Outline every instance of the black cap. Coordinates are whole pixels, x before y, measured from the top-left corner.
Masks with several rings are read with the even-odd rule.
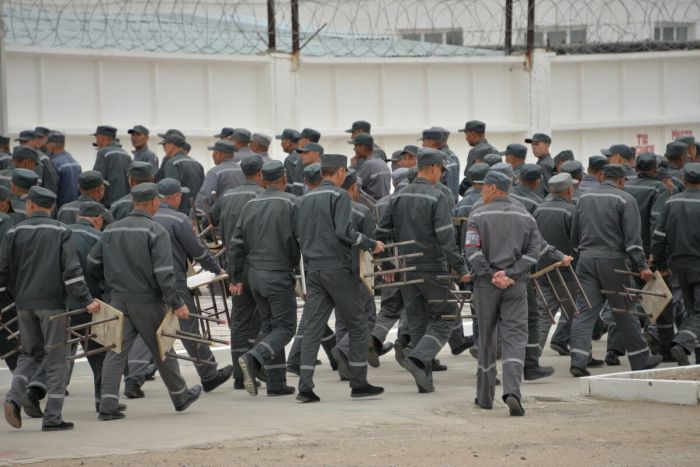
[[[635,156],[635,151],[632,147],[622,144],[616,144],[607,149],[601,149],[601,154],[605,155],[606,157],[610,157],[617,154],[626,160],[633,160]]]
[[[358,179],[357,173],[355,169],[352,168],[347,171],[346,177],[341,187],[346,190],[350,188],[353,185],[357,183]]]
[[[476,120],[466,122],[463,129],[457,130],[460,132],[466,132],[473,131],[479,133],[485,133],[486,123]]]
[[[579,161],[574,160],[570,160],[563,163],[561,167],[561,173],[569,173],[573,178],[577,178],[583,176],[583,164]]]
[[[245,176],[249,177],[258,173],[261,171],[263,165],[263,161],[262,157],[256,154],[252,154],[245,157],[241,160],[240,165],[241,170]]]
[[[322,155],[324,152],[324,147],[317,143],[309,143],[304,146],[305,147],[299,148],[297,148],[296,152],[300,153],[311,152],[317,152]]]
[[[668,168],[668,161],[665,157],[660,155],[656,155],[657,165],[660,168],[664,168],[664,169]]]
[[[228,127],[223,127],[219,133],[213,136],[216,138],[227,138],[232,136],[234,132],[234,128]]]
[[[8,145],[8,147],[10,143],[10,139],[9,137],[0,135],[0,145]]]
[[[51,131],[49,128],[41,126],[36,126],[38,127],[35,127],[34,131],[37,137],[44,137],[48,136]]]
[[[145,202],[149,201],[156,198],[163,198],[159,193],[157,185],[154,183],[142,183],[135,186],[131,189],[131,193],[132,199],[134,203]]]
[[[656,156],[654,153],[646,152],[641,154],[637,158],[636,163],[636,167],[639,172],[644,172],[653,170],[657,169],[658,165]]]
[[[682,172],[683,178],[687,183],[696,184],[700,183],[700,163],[688,163],[684,165]]]
[[[682,142],[675,141],[677,142],[672,142],[667,144],[666,149],[665,156],[670,159],[675,159],[683,157],[687,154],[688,145]]]
[[[489,165],[485,163],[476,163],[471,166],[468,170],[468,178],[472,184],[478,184],[482,183],[484,178],[490,169]]]
[[[187,138],[185,136],[180,130],[176,129],[169,129],[164,133],[158,133],[157,136],[161,137],[159,138],[164,138],[169,135],[174,134],[179,135],[183,140]]]
[[[30,141],[36,139],[37,137],[36,132],[33,130],[24,130],[19,133],[19,134],[17,138],[15,138],[15,141],[24,142]]]
[[[187,153],[189,153],[192,147],[191,144],[186,141],[185,141],[182,146],[182,149]]]
[[[562,162],[571,161],[575,160],[573,152],[570,150],[564,150],[560,152],[554,157],[554,160],[555,164]]]
[[[36,150],[32,148],[24,146],[17,146],[13,148],[12,157],[15,160],[32,160],[38,163],[39,159],[39,156]]]
[[[145,135],[149,136],[149,129],[142,125],[135,125],[134,127],[128,130],[128,134],[132,134],[136,133]]]
[[[61,132],[55,131],[51,131],[47,136],[47,143],[65,144],[65,136],[66,135]]]
[[[154,172],[153,167],[150,163],[141,161],[134,161],[129,165],[128,170],[128,176],[138,181],[145,181],[150,180],[154,176]]]
[[[596,155],[589,157],[588,166],[588,167],[594,170],[601,170],[605,167],[604,166],[608,164],[607,158],[603,156],[597,155]]]
[[[290,140],[295,143],[299,141],[301,134],[296,130],[287,128],[286,127],[281,134],[275,136],[276,139],[281,140]]]
[[[304,177],[307,182],[312,184],[318,183],[323,179],[320,172],[321,168],[321,163],[314,163],[308,165],[304,167]]]
[[[360,133],[362,134],[359,134],[354,138],[348,141],[349,144],[357,144],[364,145],[369,147],[373,147],[374,145],[374,140],[372,136],[368,134],[364,133]]]
[[[35,204],[43,208],[49,208],[53,207],[56,201],[56,194],[49,190],[45,188],[37,186],[32,186],[26,198],[31,201]]]
[[[172,178],[164,178],[157,183],[157,188],[160,195],[165,196],[169,196],[178,193],[188,193],[190,192],[189,188],[182,186],[180,182],[176,179]]]
[[[541,175],[541,170],[539,166],[535,164],[523,164],[520,168],[520,179],[526,181],[534,181],[540,179]]]
[[[12,170],[12,183],[20,188],[25,189],[29,189],[34,186],[38,183],[38,175],[34,171],[26,169],[21,168],[17,168]]]
[[[94,136],[99,135],[104,135],[112,138],[116,138],[117,133],[117,129],[114,127],[107,125],[102,125],[97,127],[95,133],[91,134]]]
[[[398,149],[400,150],[393,151],[391,156],[389,160],[389,162],[396,162],[401,160],[402,159],[402,155],[404,151],[402,149]]]
[[[242,143],[249,143],[251,140],[252,135],[250,131],[244,128],[236,128],[231,136],[231,137],[236,140]]]
[[[511,155],[520,159],[525,159],[527,155],[527,147],[521,144],[515,143],[508,145],[502,155]]]
[[[417,165],[419,168],[424,167],[435,165],[441,165],[442,168],[446,170],[446,160],[442,152],[431,148],[419,148],[417,156]]]
[[[78,215],[82,217],[98,217],[104,215],[105,209],[103,205],[99,203],[95,202],[83,202],[80,206]]]
[[[272,182],[278,180],[284,176],[285,174],[284,164],[278,160],[271,160],[264,162],[262,168],[262,172],[263,180]]]
[[[370,133],[371,131],[371,125],[369,122],[365,121],[354,121],[350,129],[344,131],[347,133],[351,133],[355,131],[362,131],[366,133]]]
[[[347,156],[338,154],[323,154],[321,157],[321,168],[337,168],[341,167],[346,168],[347,166]]]
[[[417,156],[420,149],[418,146],[412,145],[406,145],[401,151],[400,155],[402,155],[405,153],[415,156]]]
[[[500,154],[490,153],[488,154],[487,154],[482,158],[483,162],[490,166],[503,162],[502,156]]]
[[[105,181],[101,172],[92,170],[88,170],[80,174],[78,178],[79,183],[79,187],[84,190],[89,190],[97,187],[101,185],[109,186],[109,182]]]
[[[542,133],[535,133],[529,138],[525,138],[525,142],[529,144],[533,142],[542,142],[547,144],[551,144],[551,138],[549,135]]]
[[[609,178],[614,178],[618,179],[621,178],[625,178],[625,174],[624,167],[619,164],[606,164],[603,168],[604,177]]]
[[[424,140],[441,141],[445,138],[443,132],[437,129],[425,129],[427,130],[423,130],[422,135],[418,140]]]
[[[177,133],[174,132],[170,133],[166,133],[163,138],[158,144],[162,145],[167,144],[173,144],[178,147],[184,148],[186,144],[184,137]]]
[[[208,150],[218,151],[226,154],[233,155],[235,151],[235,147],[233,143],[228,140],[223,139],[216,142],[213,146],[208,146]]]
[[[321,135],[317,130],[309,128],[304,128],[301,132],[301,137],[304,138],[308,139],[312,142],[317,143],[320,141]]]

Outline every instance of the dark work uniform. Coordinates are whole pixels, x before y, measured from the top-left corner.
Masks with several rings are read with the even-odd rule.
[[[375,200],[377,200],[389,194],[391,189],[391,171],[385,162],[378,158],[371,158],[365,159],[357,158],[355,168],[357,172],[357,176],[362,180],[362,190]]]
[[[448,145],[444,145],[439,149],[447,155],[447,171],[443,174],[442,183],[449,188],[455,201],[458,199],[459,195],[460,173],[460,163],[459,159],[454,152],[450,149]]]
[[[202,165],[183,151],[181,151],[171,157],[164,159],[162,168],[156,177],[156,181],[160,181],[164,178],[172,178],[178,180],[182,186],[186,187],[190,190],[189,193],[183,193],[181,204],[179,210],[189,215],[191,209],[194,202],[195,197],[202,187],[205,176]]]
[[[39,178],[39,185],[56,193],[58,192],[58,180],[59,178],[56,169],[51,162],[50,157],[37,148],[36,150],[40,159],[34,169]]]
[[[93,170],[99,171],[110,184],[106,189],[105,195],[102,202],[109,209],[112,203],[129,193],[130,189],[128,182],[128,168],[132,161],[131,156],[123,149],[118,145],[113,143],[98,150]]]
[[[153,166],[153,170],[154,174],[159,168],[158,163],[158,158],[154,152],[150,150],[148,146],[144,145],[142,148],[132,151],[134,161],[147,162]]]
[[[123,219],[129,216],[133,210],[133,204],[132,197],[130,193],[126,194],[126,195],[112,203],[110,210],[110,213],[115,221]]]
[[[495,147],[490,144],[486,138],[484,138],[478,143],[469,150],[467,158],[467,163],[465,167],[464,174],[465,177],[468,177],[468,170],[475,162],[479,156],[483,157],[484,155],[489,154],[499,154],[500,152]]]
[[[541,181],[540,185],[537,190],[538,195],[543,198],[548,192],[548,182],[550,177],[555,174],[555,164],[553,159],[549,153],[537,160],[536,164],[541,168]]]
[[[286,191],[295,195],[296,196],[301,196],[304,194],[303,171],[303,163],[301,158],[297,152],[295,151],[289,153],[284,160],[284,166],[287,179],[287,184]],[[298,166],[301,166],[302,179],[300,181],[297,176]]]
[[[9,335],[17,331],[18,327],[16,320],[13,324],[6,325],[9,329],[0,329],[0,356],[6,355],[18,347],[18,340],[12,340],[8,339]],[[6,237],[8,231],[14,224],[12,217],[5,213],[0,213],[0,253],[2,250],[2,243]],[[16,367],[18,357],[18,353],[4,357],[5,362],[10,371],[14,371]],[[7,291],[0,292],[0,308],[4,308],[8,305],[13,302],[12,297]],[[12,308],[4,313],[2,320],[5,324],[16,317],[16,309]]]
[[[75,224],[76,223],[81,206],[87,203],[99,202],[88,196],[81,194],[77,199],[62,206],[58,211],[57,216],[57,220],[67,225]],[[111,212],[106,210],[103,215],[105,224],[109,224],[115,222]]]
[[[204,212],[209,210],[214,203],[215,199],[212,195],[214,191],[216,198],[221,197],[223,193],[230,189],[234,189],[244,184],[246,180],[241,170],[239,163],[234,161],[232,157],[223,160],[223,161],[209,170],[206,175],[196,198],[195,205],[198,212]]]
[[[76,199],[79,195],[78,184],[78,178],[82,171],[79,163],[66,151],[62,152],[52,156],[51,163],[58,176],[57,183],[57,194],[56,207],[58,208]]]

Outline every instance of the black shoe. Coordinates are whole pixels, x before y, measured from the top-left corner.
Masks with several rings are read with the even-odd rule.
[[[244,380],[241,378],[235,378],[234,381],[233,389],[236,390],[243,390],[245,389]],[[260,381],[256,381],[256,386],[259,388],[261,385]]]
[[[382,356],[388,353],[394,348],[394,344],[391,342],[384,342],[382,346],[379,351],[379,356]]]
[[[412,358],[408,357],[404,360],[403,366],[407,371],[411,373],[414,379],[417,386],[423,389],[427,392],[432,392],[435,390],[434,386],[428,377],[424,369],[420,368],[414,361]]]
[[[476,347],[471,347],[469,350],[470,354],[474,359],[478,360],[478,348]]]
[[[570,366],[570,374],[576,378],[583,377],[591,376],[591,373],[586,369],[580,369],[582,368],[572,366],[571,368]]]
[[[256,376],[257,380],[267,383],[267,374],[266,370],[264,366],[260,366],[256,371]]]
[[[34,418],[43,418],[43,412],[42,412],[39,399],[34,398],[33,395],[28,390],[22,401],[22,406],[25,412],[29,417]]]
[[[19,408],[14,402],[10,401],[5,401],[4,406],[4,412],[5,418],[8,424],[16,429],[20,429],[22,425],[21,413]]]
[[[370,335],[368,341],[368,353],[367,357],[368,363],[371,367],[376,368],[380,366],[379,355],[379,350],[382,346],[380,342],[375,337]]]
[[[57,424],[53,424],[49,425],[45,424],[42,424],[42,431],[46,432],[53,431],[57,431],[72,430],[74,427],[74,423],[64,421]]]
[[[297,400],[303,403],[307,403],[320,402],[320,397],[316,395],[313,391],[310,391],[306,392],[299,392],[297,396],[296,395],[296,400]]]
[[[620,362],[619,357],[615,351],[608,351],[605,358],[605,364],[609,366],[619,366]]]
[[[154,364],[149,364],[147,372],[145,376],[145,381],[151,381],[155,380],[155,375],[158,370],[157,371],[157,366]]]
[[[509,408],[510,416],[524,416],[525,412],[518,398],[512,395],[507,395],[504,400],[506,404]]]
[[[200,385],[195,385],[189,389],[187,394],[189,396],[184,404],[180,406],[175,408],[178,413],[184,411],[201,396],[202,388]]]
[[[322,361],[320,359],[316,359],[316,366],[318,366],[322,365]],[[337,368],[333,367],[334,363],[335,362],[331,362],[331,366],[334,372]]]
[[[230,365],[218,370],[216,376],[210,380],[202,381],[202,384],[204,392],[210,392],[212,391],[230,379],[232,375],[233,371],[233,365]]]
[[[353,388],[351,391],[351,398],[357,398],[377,396],[384,393],[384,388],[371,385],[370,383],[365,386],[360,388]]]
[[[592,357],[590,357],[587,363],[587,367],[590,368],[597,368],[601,367],[606,363],[602,360],[596,359]]]
[[[117,410],[116,411],[110,412],[100,412],[98,415],[98,419],[102,421],[106,421],[117,420],[125,418],[125,414],[121,411]]]
[[[125,385],[124,394],[127,398],[132,399],[144,398],[145,395],[141,388],[138,384],[134,383],[129,383]]]
[[[459,355],[463,353],[465,351],[473,347],[475,343],[474,338],[473,336],[466,336],[465,339],[464,343],[463,343],[456,347],[451,350],[452,355]]]
[[[678,366],[686,366],[690,365],[689,357],[685,350],[682,346],[678,345],[674,345],[670,351],[672,357],[673,357],[674,361],[678,363]]]
[[[399,365],[403,366],[403,360],[405,359],[404,354],[404,343],[397,339],[394,345],[395,359]]]
[[[554,368],[549,366],[546,367],[540,366],[533,368],[524,368],[524,380],[530,381],[545,378],[550,376],[554,374]]]
[[[498,386],[502,385],[501,384],[501,381],[497,376],[496,378],[495,385]]]
[[[474,399],[474,401],[475,405],[482,409],[489,410],[493,409],[492,408],[492,406],[489,406],[481,405],[478,400],[478,397]]]
[[[300,369],[297,367],[291,366],[287,366],[287,373],[289,373],[298,376],[300,375]]]
[[[295,388],[290,386],[285,385],[282,389],[272,390],[268,389],[267,392],[267,396],[272,397],[280,396],[293,395],[295,392]]]
[[[440,363],[439,359],[433,359],[431,363],[432,367],[432,371],[435,372],[445,371],[448,369],[446,365]]]
[[[126,404],[123,404],[119,403],[116,410],[122,412],[127,410],[127,408]],[[100,409],[100,402],[97,402],[96,405],[96,411],[99,415]]]
[[[553,342],[550,343],[550,348],[562,356],[568,356],[570,355],[570,351],[567,346],[566,346]]]
[[[350,379],[350,368],[348,360],[346,356],[335,346],[330,352],[334,359],[337,365],[337,371],[341,381],[346,381]]]
[[[238,362],[242,370],[244,386],[247,392],[252,396],[257,396],[258,392],[258,388],[256,382],[256,362],[254,357],[247,353],[238,358]]]
[[[654,354],[650,354],[648,358],[648,360],[647,364],[644,368],[645,370],[649,370],[655,368],[661,363],[663,359],[661,355]]]

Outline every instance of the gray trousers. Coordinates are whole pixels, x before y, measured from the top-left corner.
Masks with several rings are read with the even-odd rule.
[[[251,292],[249,283],[247,279],[248,272],[247,268],[244,272],[243,291],[242,295],[233,295],[232,297],[231,336],[231,350],[233,370],[233,377],[236,379],[243,379],[243,374],[238,362],[238,358],[251,349],[255,343],[262,324],[262,320],[256,306],[256,302]]]
[[[536,291],[531,281],[527,279],[526,284],[527,301],[526,299],[527,312],[528,334],[528,340],[526,345],[525,368],[537,368],[539,365],[539,358],[541,351],[539,334],[540,316]]]
[[[291,341],[296,328],[296,301],[294,287],[295,280],[293,274],[289,271],[271,271],[250,269],[248,275],[249,283],[259,314],[263,321],[263,337],[249,352],[260,365],[265,367],[267,376],[266,386],[268,390],[280,390],[286,385],[285,345]]]
[[[336,346],[346,357],[349,355],[350,337],[347,327],[342,318],[336,316],[335,326]],[[365,287],[366,297],[364,302],[364,308],[367,318],[368,330],[369,328],[370,334],[376,323],[376,305],[373,297]]]
[[[152,354],[144,342],[141,336],[137,335],[129,352],[127,360],[127,374],[125,378],[125,383],[130,384],[137,384],[140,388],[144,383],[152,361]]]
[[[576,307],[567,301],[564,306],[560,306],[556,299],[555,291],[547,280],[539,280],[538,282],[546,303],[538,296],[539,318],[539,345],[542,350],[545,347],[552,324],[551,316],[556,316],[557,311],[561,313],[559,317],[555,331],[550,342],[566,347],[569,343],[570,336],[571,320],[576,313]],[[552,279],[552,284],[556,290],[556,294],[561,298],[569,298],[560,281]],[[577,284],[573,281],[566,281],[567,289],[573,294],[577,289]],[[573,299],[578,299],[575,295]]]
[[[350,338],[348,361],[350,369],[350,388],[357,388],[367,386],[367,367],[368,337],[369,333],[364,305],[364,298],[367,292],[357,275],[353,275],[349,269],[334,269],[319,271],[309,271],[306,278],[308,295],[304,308],[302,320],[304,324],[300,353],[300,369],[299,392],[307,392],[313,390],[313,376],[319,347],[326,328],[329,317],[334,308],[337,316],[345,322]]]
[[[117,410],[121,377],[131,348],[137,336],[141,336],[145,345],[149,349],[172,401],[175,407],[181,406],[187,399],[187,385],[180,373],[177,359],[170,357],[161,362],[155,333],[165,316],[166,310],[163,304],[130,304],[117,301],[113,301],[111,305],[124,313],[124,324],[122,352],[118,354],[112,351],[108,352],[103,365],[101,398],[100,407],[101,412],[112,412]]]
[[[673,271],[678,275],[679,284],[683,294],[687,316],[681,326],[677,335],[673,340],[673,344],[681,345],[685,349],[688,354],[692,353],[697,347],[700,334],[700,269],[681,269]]]
[[[381,307],[373,327],[370,334],[381,343],[385,341],[388,334],[392,328],[401,317],[404,307],[402,295],[399,287],[387,288],[381,289]]]
[[[294,340],[287,359],[287,366],[298,370],[301,364],[301,348],[304,335],[305,324],[304,319],[304,312],[299,322]],[[321,345],[328,354],[336,344],[336,336],[333,330],[326,324],[321,340]]]
[[[20,408],[29,381],[43,362],[46,379],[47,402],[44,411],[43,423],[47,425],[62,423],[62,410],[64,402],[68,368],[67,361],[69,346],[63,346],[50,350],[45,347],[63,342],[66,336],[67,319],[58,319],[51,321],[50,317],[64,312],[64,310],[19,310],[17,314],[21,341],[21,348],[16,368],[13,373],[13,377],[10,389],[5,399],[13,402]]]
[[[511,286],[502,290],[491,284],[491,278],[478,278],[474,288],[474,299],[478,316],[479,326],[477,388],[477,398],[480,406],[489,408],[493,406],[497,376],[497,352],[499,343],[502,351],[503,396],[512,395],[521,400],[520,386],[522,381],[526,346],[528,339],[527,284],[526,280],[519,280]]]
[[[584,307],[580,313],[574,317],[571,330],[571,366],[585,369],[591,356],[592,342],[592,333],[600,311],[605,304],[606,298],[612,308],[628,309],[630,305],[624,296],[612,295],[606,297],[601,293],[601,289],[617,291],[623,291],[622,285],[625,277],[614,272],[615,269],[627,270],[626,260],[614,258],[593,258],[584,256],[579,259],[576,271],[583,288],[593,307]],[[641,331],[639,319],[633,314],[612,312],[612,316],[616,329],[624,342],[623,352],[627,351],[632,370],[639,370],[645,368],[648,363],[650,352]]]

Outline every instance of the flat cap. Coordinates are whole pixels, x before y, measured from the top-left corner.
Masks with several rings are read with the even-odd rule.
[[[65,142],[65,136],[66,135],[61,132],[55,131],[51,131],[47,136],[47,142],[50,143],[64,144]]]
[[[551,144],[551,138],[549,135],[542,133],[534,133],[530,138],[526,138],[524,142],[529,144],[533,142],[542,142],[547,144]]]
[[[276,139],[281,140],[290,140],[293,142],[298,142],[301,137],[301,134],[296,130],[287,128],[283,130],[281,134],[275,136]]]
[[[9,188],[3,185],[0,185],[0,201],[3,201],[11,198],[11,192]]]
[[[9,137],[0,135],[0,145],[9,145],[10,143],[10,139]]]
[[[335,168],[340,167],[347,168],[347,156],[338,154],[322,154],[321,157],[321,169],[328,168]]]
[[[622,144],[616,144],[607,149],[603,148],[600,152],[607,157],[610,157],[617,154],[627,160],[633,160],[635,156],[635,150],[629,146]]]
[[[479,184],[483,183],[484,178],[490,169],[489,165],[485,163],[476,163],[471,166],[467,171],[468,178],[472,184]]]
[[[154,176],[154,172],[153,167],[150,163],[141,161],[133,161],[129,166],[127,172],[128,176],[138,181],[146,181]]]
[[[157,185],[154,183],[141,183],[141,184],[134,186],[131,190],[132,199],[134,203],[145,202],[150,201],[156,198],[163,198],[159,193]]]
[[[402,158],[403,151],[402,149],[398,149],[400,150],[393,151],[389,161],[394,162],[400,161]]]
[[[263,161],[262,157],[256,154],[252,154],[243,158],[240,163],[240,167],[242,172],[243,172],[244,176],[249,177],[256,174],[260,172],[263,166]]]
[[[508,145],[502,155],[511,155],[520,159],[525,159],[527,155],[527,147],[521,144],[517,143],[513,143]]]
[[[185,147],[186,141],[184,137],[180,134],[174,132],[170,133],[166,133],[162,138],[164,139],[157,144],[163,145],[168,144],[172,144],[178,147],[183,148]]]
[[[296,150],[298,153],[313,152],[317,152],[322,155],[324,152],[324,147],[317,143],[308,143],[303,147]]]
[[[471,149],[474,151],[475,159],[483,161],[486,156],[493,153],[493,150],[489,147],[482,147],[477,149],[477,148]]]
[[[164,178],[157,183],[157,188],[160,195],[165,196],[169,196],[178,193],[189,193],[190,191],[188,187],[183,187],[179,181],[179,180],[172,178]]]
[[[20,161],[21,160],[32,160],[38,163],[39,159],[39,156],[36,150],[32,148],[24,146],[17,146],[13,148],[12,159]]]
[[[431,128],[429,129],[423,130],[422,135],[418,140],[423,140],[442,141],[444,138],[443,132],[438,129]]]
[[[169,129],[164,133],[160,133],[156,134],[161,138],[165,138],[167,136],[174,134],[179,135],[184,141],[186,138],[185,136],[180,130],[176,129]]]
[[[251,141],[256,143],[266,148],[270,146],[271,142],[271,138],[268,136],[260,133],[256,133],[251,136]]]
[[[560,152],[553,158],[555,164],[561,162],[571,161],[575,160],[573,152],[570,150],[564,150]]]
[[[36,132],[33,130],[24,130],[19,133],[19,134],[17,138],[15,138],[15,141],[24,142],[30,141],[36,139],[37,137]]]
[[[42,187],[36,186],[32,186],[26,198],[31,201],[35,204],[43,208],[49,208],[53,207],[56,201],[56,194],[50,190]]]
[[[350,129],[344,131],[347,133],[351,133],[355,131],[362,131],[368,133],[372,132],[371,131],[371,125],[369,122],[360,120],[361,121],[354,121]]]
[[[105,207],[101,204],[96,202],[85,202],[80,205],[79,212],[78,216],[85,217],[98,217],[104,215],[105,211]]]
[[[571,174],[575,178],[579,176],[582,176],[583,172],[583,166],[581,162],[574,160],[570,160],[563,163],[561,167],[561,172]]]
[[[127,131],[128,134],[134,134],[134,133],[138,134],[149,135],[149,129],[142,125],[135,125],[135,126]]]
[[[347,142],[350,144],[358,144],[367,146],[372,147],[374,146],[374,140],[372,136],[366,133],[361,133],[356,136],[352,139]]]
[[[12,173],[12,183],[17,186],[23,189],[29,189],[34,186],[38,183],[38,175],[34,171],[26,169],[20,168],[15,168]]]
[[[268,181],[276,181],[285,176],[285,172],[284,165],[281,161],[277,160],[270,160],[265,162],[262,167],[262,172],[263,180]]]
[[[251,140],[251,136],[252,136],[250,131],[244,128],[236,128],[231,136],[231,138],[235,139],[240,142],[245,143],[249,143]]]
[[[191,144],[186,141],[185,141],[182,146],[182,148],[185,152],[189,154],[189,151],[190,153],[192,147]]]
[[[483,180],[483,185],[495,185],[499,190],[504,192],[508,192],[510,188],[512,183],[512,179],[503,173],[496,170],[491,169],[486,175]]]
[[[117,129],[114,127],[107,125],[101,125],[96,128],[96,130],[92,135],[92,136],[101,135],[107,136],[112,138],[116,138],[117,133]]]
[[[402,167],[398,168],[392,172],[391,176],[392,178],[392,182],[396,185],[407,178],[409,170],[408,168]]]
[[[614,178],[618,179],[621,178],[625,178],[625,172],[623,166],[619,164],[608,164],[604,166],[603,171],[604,177],[609,178]]]
[[[79,187],[84,190],[88,190],[93,189],[101,185],[109,186],[109,182],[105,180],[101,172],[92,170],[87,171],[83,172],[78,176]]]
[[[486,124],[484,122],[476,120],[466,122],[463,129],[457,130],[460,132],[466,132],[473,131],[479,133],[484,133],[486,128]]]
[[[208,150],[217,151],[221,152],[226,154],[233,155],[235,151],[235,146],[231,141],[224,139],[216,141],[214,145],[208,147]]]
[[[658,164],[656,154],[648,152],[640,154],[637,158],[636,163],[636,167],[639,172],[644,172],[653,170],[658,168]]]
[[[401,156],[402,155],[406,153],[411,155],[416,156],[418,155],[419,147],[414,145],[406,145],[401,152]]]
[[[519,175],[521,180],[528,181],[534,181],[540,179],[541,175],[541,170],[539,166],[535,164],[524,164],[520,167],[520,171]]]
[[[675,159],[683,157],[687,154],[688,145],[682,142],[675,141],[677,142],[672,142],[667,144],[666,149],[665,156],[670,159]]]
[[[352,168],[347,171],[346,177],[341,187],[346,190],[350,188],[350,187],[358,182],[358,178],[357,171]]]
[[[219,139],[231,137],[234,133],[234,128],[228,127],[223,127],[219,133],[212,136]]]
[[[417,156],[417,167],[425,167],[435,165],[439,165],[445,170],[447,169],[446,164],[446,159],[441,151],[436,150],[431,148],[419,148]]]
[[[320,141],[321,135],[317,130],[309,128],[304,128],[301,132],[301,137],[304,138],[308,139],[312,142],[317,143]]]
[[[656,155],[657,164],[659,168],[668,168],[668,161],[665,157],[660,155]]]
[[[482,159],[484,163],[488,164],[490,166],[503,162],[502,156],[499,154],[491,153],[486,155],[482,158]]]
[[[602,170],[605,165],[607,165],[608,162],[606,157],[598,155],[594,155],[594,156],[589,157],[588,163],[588,167],[594,170]]]
[[[661,181],[672,178],[671,174],[668,172],[667,168],[663,167],[659,167],[657,170],[655,178],[660,181]]]
[[[514,172],[513,168],[510,163],[502,162],[490,167],[490,170],[501,172],[512,180],[514,176]]]
[[[687,183],[696,184],[700,183],[700,163],[687,163],[683,168],[682,172],[683,178]]]
[[[558,192],[562,192],[566,190],[571,187],[575,183],[570,173],[562,172],[551,177],[548,182],[549,191],[554,193]]]
[[[307,182],[312,184],[319,183],[322,179],[321,172],[320,174],[321,168],[321,163],[314,163],[308,165],[304,167],[304,177]]]
[[[34,130],[37,137],[44,137],[48,136],[51,131],[49,128],[41,126],[37,126]]]
[[[675,139],[675,141],[684,143],[689,146],[694,145],[696,144],[696,140],[694,136],[690,135],[688,136],[680,137]]]

